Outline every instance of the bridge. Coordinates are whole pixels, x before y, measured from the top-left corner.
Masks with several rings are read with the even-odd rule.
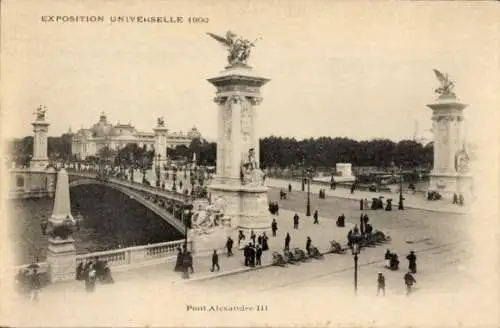
[[[151,210],[156,214],[181,233],[185,235],[185,226],[183,220],[183,212],[185,205],[189,204],[191,198],[190,196],[139,183],[127,180],[109,177],[105,179],[98,179],[96,173],[78,172],[68,171],[69,183],[70,188],[78,186],[95,184],[100,185],[117,190]]]

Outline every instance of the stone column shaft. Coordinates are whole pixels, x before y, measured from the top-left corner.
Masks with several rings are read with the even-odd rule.
[[[241,119],[241,101],[237,98],[231,100],[231,142],[232,146],[231,153],[231,178],[239,179],[241,170]]]

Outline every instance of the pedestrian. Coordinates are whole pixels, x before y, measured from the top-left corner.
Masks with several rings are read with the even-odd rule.
[[[385,295],[385,276],[381,273],[383,272],[378,272],[377,283],[377,296],[379,296],[380,292],[381,290],[383,294],[384,297]]]
[[[254,267],[255,265],[256,253],[256,249],[254,244],[251,244],[249,249],[250,261],[250,266]]]
[[[177,248],[178,252],[177,255],[175,268],[174,271],[182,271],[182,267],[183,253],[180,247]]]
[[[245,266],[249,266],[250,264],[250,244],[249,244],[245,246],[243,250],[244,258],[244,264]]]
[[[404,277],[405,284],[406,290],[406,294],[408,297],[411,292],[412,292],[413,286],[416,282],[416,281],[411,272],[407,272]]]
[[[292,187],[290,183],[288,185],[288,192],[291,193],[292,189]]]
[[[319,217],[318,212],[319,211],[315,210],[314,215],[314,220],[313,224],[319,224],[318,217]]]
[[[241,241],[246,239],[246,236],[244,235],[242,230],[239,230],[238,241],[238,247],[240,247],[240,245]]]
[[[353,230],[353,234],[355,235],[359,235],[359,229],[357,225],[356,224]]]
[[[290,244],[291,238],[289,234],[290,233],[287,233],[285,239],[285,245],[284,250],[288,251],[289,250],[289,246]]]
[[[311,246],[312,241],[310,237],[308,235],[306,242],[306,247],[305,247],[308,254],[309,254]]]
[[[255,243],[256,235],[253,230],[251,230],[251,234],[250,238],[252,241],[255,246],[256,241]]]
[[[369,209],[369,205],[368,200],[366,197],[364,200],[364,208],[365,210]]]
[[[297,213],[296,212],[293,218],[293,227],[294,229],[298,229],[299,223],[299,217]]]
[[[391,253],[389,249],[387,249],[384,257],[385,261],[385,264],[386,268],[390,268]]]
[[[266,251],[269,250],[268,242],[268,238],[265,232],[264,231],[262,238],[262,251]]]
[[[363,199],[360,199],[359,203],[360,207],[360,210],[363,211],[363,207],[364,203]]]
[[[96,270],[93,268],[91,268],[90,271],[89,271],[85,281],[85,287],[87,292],[93,292],[95,291],[96,279]]]
[[[195,273],[194,272],[193,263],[193,258],[191,252],[187,252],[186,257],[187,255],[189,267],[190,271],[191,269],[191,274]]]
[[[218,261],[218,255],[216,250],[214,249],[212,257],[212,267],[211,272],[214,272],[215,268],[216,267],[217,267],[217,271],[220,271],[220,267]]]
[[[228,257],[233,256],[232,248],[233,244],[233,241],[231,237],[228,237],[226,244],[227,251],[227,255]]]
[[[261,262],[262,252],[263,251],[261,247],[259,246],[261,245],[258,245],[256,251],[256,265],[262,266]]]
[[[183,183],[181,182],[183,181],[179,181],[179,189],[182,190]]]
[[[360,226],[360,231],[361,235],[363,235],[365,230],[364,227],[364,222],[363,218],[364,220],[363,214],[361,214],[360,219],[360,223],[359,228]]]
[[[39,291],[41,287],[40,278],[36,268],[34,268],[32,274],[30,278],[30,300],[35,302],[38,301]]]
[[[262,235],[259,235],[257,239],[257,243],[258,245],[262,245],[262,237],[263,239]]]
[[[410,254],[406,257],[409,262],[409,271],[413,274],[415,274],[417,271],[416,261],[417,259],[415,253],[414,255],[414,251],[410,251]]]
[[[273,218],[272,225],[272,236],[275,237],[276,237],[276,232],[278,229],[278,228],[277,224],[276,219]]]

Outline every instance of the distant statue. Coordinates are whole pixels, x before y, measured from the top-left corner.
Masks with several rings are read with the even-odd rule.
[[[246,39],[238,38],[236,34],[231,31],[226,32],[226,37],[222,37],[212,33],[206,33],[210,36],[222,44],[226,49],[229,53],[227,58],[229,65],[242,64],[246,64],[251,52],[251,48],[255,47],[255,43],[258,39],[253,42]]]
[[[42,121],[45,120],[47,109],[45,106],[40,105],[36,110],[35,112],[37,119],[38,120]]]
[[[454,85],[453,81],[450,80],[448,74],[444,73],[444,74],[439,71],[435,69],[434,68],[434,72],[441,85],[439,88],[435,89],[435,92],[441,95],[446,96],[455,96],[455,94],[453,91]]]
[[[218,197],[214,204],[209,205],[202,209],[193,213],[192,220],[192,224],[193,230],[200,234],[210,234],[216,226],[221,226],[221,219],[224,215],[225,207],[225,203],[221,197]]]
[[[457,153],[455,159],[455,168],[457,173],[459,173],[463,174],[468,173],[469,169],[469,157],[465,149],[463,149]]]
[[[163,127],[164,125],[164,118],[165,117],[161,116],[157,118],[157,124],[158,126]]]
[[[246,161],[242,163],[241,170],[241,175],[243,184],[249,184],[253,186],[258,186],[263,185],[263,179],[264,173],[259,169],[258,164],[255,158],[255,151],[253,147],[249,149],[248,157]]]

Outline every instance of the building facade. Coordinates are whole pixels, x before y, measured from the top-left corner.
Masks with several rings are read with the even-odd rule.
[[[90,156],[96,156],[101,149],[107,147],[111,149],[118,150],[124,147],[128,144],[136,144],[140,147],[146,146],[148,150],[153,150],[155,143],[155,135],[154,131],[148,132],[137,131],[131,124],[119,124],[114,125],[109,122],[106,115],[102,113],[98,122],[91,127],[86,129],[82,128],[72,135],[72,152],[78,159],[83,160]],[[195,126],[187,133],[181,132],[172,132],[168,131],[167,136],[167,148],[174,148],[178,145],[182,145],[189,146],[192,140],[201,136]]]

